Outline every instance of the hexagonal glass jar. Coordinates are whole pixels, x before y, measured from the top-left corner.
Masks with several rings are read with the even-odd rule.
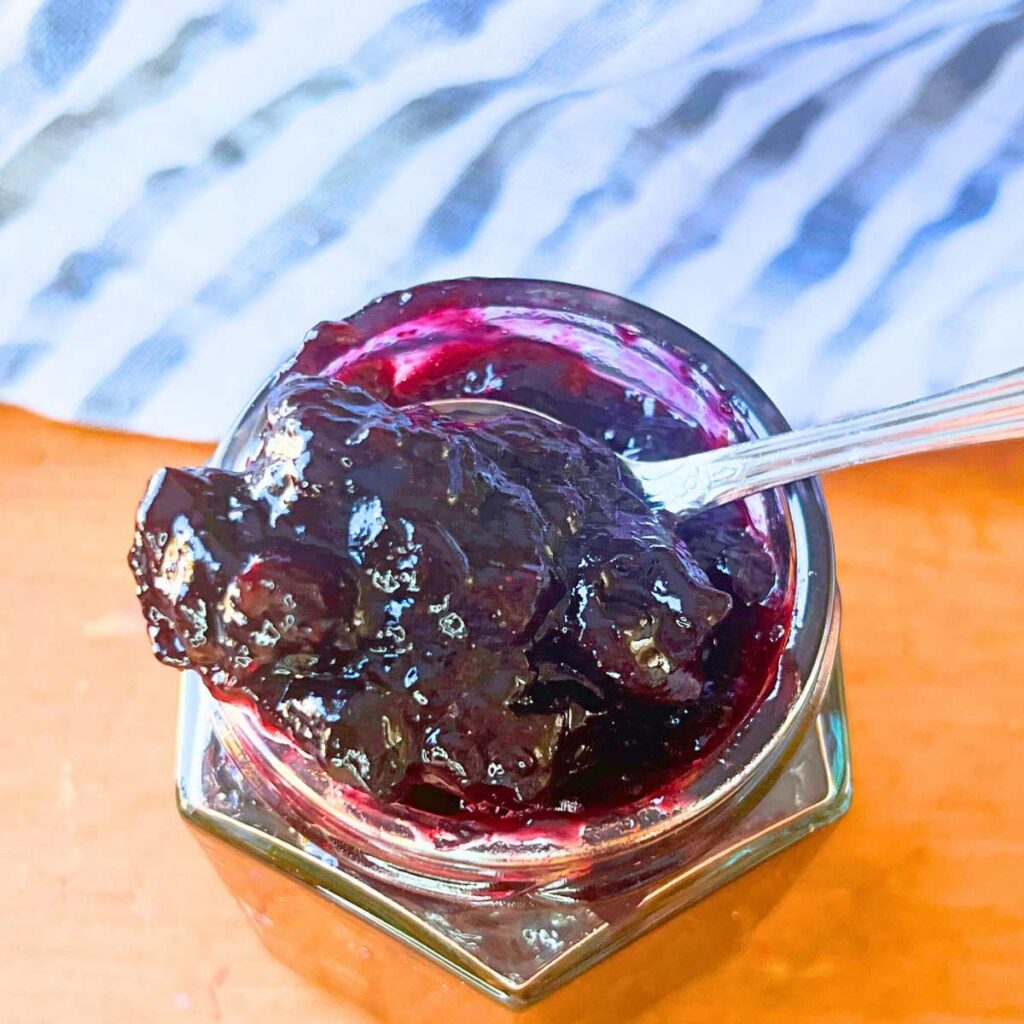
[[[848,745],[838,651],[839,605],[830,528],[819,485],[808,480],[754,499],[760,519],[791,550],[795,619],[784,658],[788,682],[760,703],[722,749],[668,799],[607,811],[577,827],[495,835],[484,828],[427,828],[397,808],[369,806],[329,779],[308,756],[264,730],[251,711],[214,701],[193,673],[184,673],[181,688],[177,789],[179,807],[269,948],[285,962],[332,988],[380,1020],[412,1021],[497,1012],[468,992],[462,981],[513,1009],[525,1008],[654,926],[846,810],[851,796]],[[607,293],[549,282],[491,279],[437,282],[381,298],[349,319],[345,359],[397,342],[396,327],[441,306],[471,309],[494,323],[537,326],[534,336],[554,345],[569,345],[622,381],[677,382],[682,367],[738,410],[744,435],[757,436],[788,429],[780,413],[751,379],[708,342],[664,316]],[[213,464],[235,469],[244,464],[262,421],[268,384],[248,405],[214,456]],[[305,372],[328,372],[338,353],[325,353]]]

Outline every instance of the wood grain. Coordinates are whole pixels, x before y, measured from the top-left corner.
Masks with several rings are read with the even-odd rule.
[[[1024,776],[1024,445],[1003,445],[837,474],[826,485],[837,538],[845,612],[843,637],[856,789],[852,812],[835,827],[785,853],[693,909],[679,929],[707,938],[683,957],[670,924],[619,955],[621,968],[644,976],[643,997],[615,1019],[637,1021],[873,1022],[1024,1021],[1024,822],[1019,805]],[[172,808],[175,678],[151,659],[125,562],[134,506],[155,466],[202,462],[206,447],[59,426],[12,409],[0,409],[0,650],[6,727],[0,753],[4,840],[0,850],[0,1020],[18,1022],[225,1021],[364,1021],[367,1016],[281,967],[260,945]],[[598,1020],[603,996],[583,979],[554,997],[542,1018],[553,1021]]]

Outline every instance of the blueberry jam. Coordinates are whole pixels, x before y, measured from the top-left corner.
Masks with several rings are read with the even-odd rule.
[[[252,705],[267,726],[315,758],[332,776],[379,799],[442,814],[520,817],[543,811],[570,814],[626,803],[700,767],[775,684],[792,614],[786,559],[741,502],[682,521],[649,508],[617,452],[641,459],[670,458],[724,443],[739,419],[722,397],[674,403],[603,372],[579,351],[513,323],[494,323],[468,309],[435,309],[368,343],[346,323],[320,325],[270,388],[258,441],[242,469],[165,469],[155,475],[141,506],[130,560],[157,657],[169,665],[196,670],[216,697]],[[559,423],[512,409],[482,420],[431,409],[425,401],[467,395],[496,397],[554,415]],[[685,393],[689,382],[680,363],[674,385]],[[623,327],[623,346],[638,339]]]

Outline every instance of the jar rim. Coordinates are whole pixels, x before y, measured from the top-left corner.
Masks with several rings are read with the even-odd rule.
[[[785,752],[799,741],[821,702],[836,654],[839,616],[832,535],[823,495],[817,480],[804,480],[776,491],[790,534],[795,591],[792,628],[786,654],[799,682],[783,713],[753,729],[745,722],[714,759],[685,784],[686,795],[663,813],[650,806],[660,790],[634,803],[573,823],[540,821],[529,830],[500,832],[468,841],[461,820],[457,829],[445,831],[443,819],[420,813],[386,822],[388,811],[323,773],[323,789],[305,780],[313,760],[283,737],[271,735],[251,710],[241,705],[221,704],[216,715],[233,751],[271,771],[275,788],[302,817],[328,836],[361,847],[405,876],[470,879],[515,873],[527,879],[564,874],[573,864],[604,862],[692,830],[693,824],[745,799],[770,774]],[[580,317],[607,325],[627,325],[659,348],[700,364],[712,381],[743,402],[744,419],[756,436],[791,429],[780,411],[747,372],[707,340],[673,319],[623,297],[582,286],[541,280],[472,277],[431,282],[381,296],[344,320],[356,337],[367,341],[442,304],[464,308],[510,308]],[[235,420],[209,463],[214,466],[238,465],[247,453],[246,439],[260,418],[269,388],[292,363],[287,362],[265,382]],[[762,700],[749,717],[775,712]]]

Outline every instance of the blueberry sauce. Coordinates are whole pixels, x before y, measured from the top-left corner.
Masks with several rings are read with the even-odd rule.
[[[724,443],[737,413],[722,396],[697,395],[681,363],[673,381],[684,402],[621,383],[571,347],[540,337],[536,325],[497,324],[468,309],[436,309],[368,344],[346,323],[322,323],[272,385],[257,444],[243,469],[163,469],[155,475],[140,507],[130,560],[156,655],[165,664],[196,670],[216,697],[252,705],[266,725],[318,760],[332,776],[377,798],[440,814],[521,817],[541,811],[573,815],[634,800],[668,779],[699,769],[775,684],[793,610],[786,561],[741,502],[682,521],[648,507],[616,452],[641,460],[674,457]],[[428,400],[468,395],[498,398],[556,416],[560,423],[512,410],[485,420],[465,420],[423,405]],[[618,336],[625,347],[643,340],[624,326]]]

